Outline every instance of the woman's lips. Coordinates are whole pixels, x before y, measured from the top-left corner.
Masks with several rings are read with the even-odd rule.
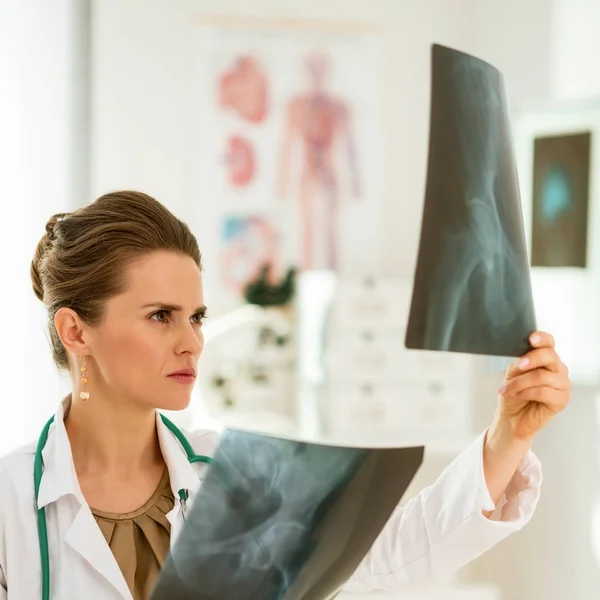
[[[195,375],[174,374],[173,375],[169,375],[168,377],[175,381],[186,384],[194,383],[195,379]]]
[[[185,384],[195,383],[194,382],[196,378],[196,373],[194,369],[183,369],[173,373],[167,376],[175,381]]]

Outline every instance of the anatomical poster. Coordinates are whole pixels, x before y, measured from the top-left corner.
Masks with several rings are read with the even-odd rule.
[[[511,139],[503,77],[493,66],[472,56],[434,44],[432,52],[432,73],[429,162],[420,244],[406,342],[408,348],[461,352],[506,357],[519,356],[529,349],[528,338],[536,326],[519,188]]]
[[[252,20],[213,20],[200,23],[197,51],[196,132],[197,149],[195,153],[196,209],[195,229],[206,247],[218,248],[221,254],[228,251],[228,240],[221,235],[228,219],[261,214],[281,242],[278,249],[280,275],[291,265],[301,270],[326,270],[369,273],[380,265],[385,194],[383,159],[383,57],[381,35],[367,26],[288,21]],[[215,277],[209,263],[223,258],[206,255],[207,277]],[[231,286],[219,275],[218,285],[231,292]],[[211,211],[201,209],[210,202]]]

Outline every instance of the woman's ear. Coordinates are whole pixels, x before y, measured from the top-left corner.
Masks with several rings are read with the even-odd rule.
[[[59,337],[68,353],[76,355],[83,355],[85,351],[89,346],[88,333],[84,323],[78,314],[74,310],[64,307],[58,310],[54,318],[54,324]]]

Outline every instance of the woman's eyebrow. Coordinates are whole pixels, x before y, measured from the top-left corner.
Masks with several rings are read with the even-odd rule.
[[[182,307],[178,305],[160,302],[153,302],[143,306],[142,309],[154,308],[158,308],[162,310],[175,312],[182,311]],[[201,305],[193,311],[193,314],[200,313],[204,313],[207,311],[207,307],[205,305]]]

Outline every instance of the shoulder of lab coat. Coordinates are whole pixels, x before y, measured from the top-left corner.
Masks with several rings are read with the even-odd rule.
[[[17,509],[34,511],[33,472],[34,457],[36,444],[31,443],[0,458],[0,600],[7,600],[5,573],[6,557],[6,540],[5,529],[6,520],[10,518],[10,508],[7,504],[10,495],[15,496],[15,490],[22,501]]]
[[[524,457],[506,490],[503,498],[496,507],[490,496],[485,480],[483,465],[484,432],[479,438],[459,455],[454,460],[430,487],[423,490],[403,507],[397,508],[355,573],[345,586],[343,590],[359,592],[376,590],[393,591],[405,586],[448,581],[462,567],[477,558],[509,535],[518,531],[529,522],[538,503],[542,478],[540,462],[531,451]],[[483,515],[482,511],[494,511],[490,520]]]
[[[219,442],[220,436],[217,431],[209,429],[205,429],[189,430],[185,428],[180,429],[191,445],[196,454],[211,457],[213,457],[216,448]]]

